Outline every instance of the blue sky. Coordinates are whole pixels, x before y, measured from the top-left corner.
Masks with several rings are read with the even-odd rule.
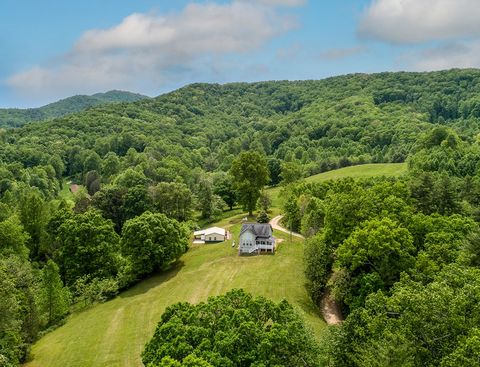
[[[0,0],[0,107],[34,107],[75,94],[88,94],[115,89],[128,90],[154,96],[192,82],[223,82],[283,79],[317,79],[346,73],[409,70],[417,71],[480,66],[480,1],[476,0],[214,0],[207,1],[167,0],[90,0],[74,1]]]

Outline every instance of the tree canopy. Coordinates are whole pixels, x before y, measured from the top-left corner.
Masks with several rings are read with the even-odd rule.
[[[238,194],[238,199],[251,216],[253,211],[256,207],[257,201],[260,197],[261,191],[268,182],[268,169],[265,157],[263,157],[260,153],[253,151],[243,152],[233,161],[230,171],[232,178],[233,186],[236,190]]]
[[[206,302],[194,305],[187,303],[179,303],[171,306],[164,312],[153,337],[146,345],[142,355],[143,363],[147,366],[178,366],[172,361],[182,361],[185,366],[189,358],[197,358],[201,360],[200,366],[296,366],[301,365],[318,366],[317,347],[311,334],[298,314],[286,300],[277,304],[262,297],[255,297],[241,290],[233,290],[222,296],[212,297]]]
[[[121,247],[121,251],[124,256],[130,260],[131,271],[135,277],[142,277],[156,271],[160,270],[179,258],[188,248],[189,236],[188,229],[174,219],[170,219],[163,214],[147,212],[146,212],[126,222],[122,230]]]

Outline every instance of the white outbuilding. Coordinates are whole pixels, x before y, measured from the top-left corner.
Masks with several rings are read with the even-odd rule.
[[[228,235],[227,231],[223,228],[217,227],[213,227],[202,230],[196,231],[194,233],[194,242],[199,244],[208,243],[222,242],[227,239]]]

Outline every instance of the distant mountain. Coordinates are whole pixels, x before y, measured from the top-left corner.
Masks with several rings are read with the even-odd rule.
[[[139,94],[123,91],[113,90],[105,93],[97,93],[90,96],[86,95],[78,95],[63,99],[58,101],[38,108],[20,109],[12,108],[4,109],[0,109],[0,128],[9,128],[20,127],[33,121],[45,120],[66,115],[85,110],[91,107],[112,103],[125,102],[133,102],[150,97]]]

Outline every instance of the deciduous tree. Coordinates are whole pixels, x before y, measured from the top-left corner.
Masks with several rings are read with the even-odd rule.
[[[163,214],[146,212],[141,215],[126,222],[122,231],[121,248],[122,254],[131,262],[131,270],[134,276],[139,278],[161,269],[178,259],[188,248],[189,235],[186,227],[174,219],[170,219]]]
[[[184,362],[191,354],[214,366],[319,366],[318,349],[312,335],[299,315],[286,300],[276,303],[261,297],[254,297],[241,290],[233,290],[222,296],[212,297],[207,302],[194,305],[187,303],[179,303],[169,307],[163,314],[153,337],[146,345],[142,355],[142,360],[145,365],[160,365],[167,358]]]
[[[69,309],[70,295],[68,288],[64,287],[63,283],[60,278],[59,269],[56,263],[49,259],[42,270],[42,279],[40,297],[40,309],[46,319],[46,325],[48,326],[54,324],[62,319],[67,314]]]
[[[242,152],[232,164],[232,166],[229,172],[233,179],[233,187],[237,190],[239,200],[246,210],[252,215],[261,191],[268,182],[268,170],[265,157],[255,151],[250,151],[246,152]]]
[[[82,214],[78,214],[67,220],[61,225],[58,236],[60,244],[60,248],[57,256],[62,275],[67,285],[71,285],[81,276],[88,275],[93,277],[104,278],[110,277],[116,274],[117,270],[117,262],[116,258],[119,248],[119,236],[115,233],[113,221],[103,218],[99,211],[91,209]]]

